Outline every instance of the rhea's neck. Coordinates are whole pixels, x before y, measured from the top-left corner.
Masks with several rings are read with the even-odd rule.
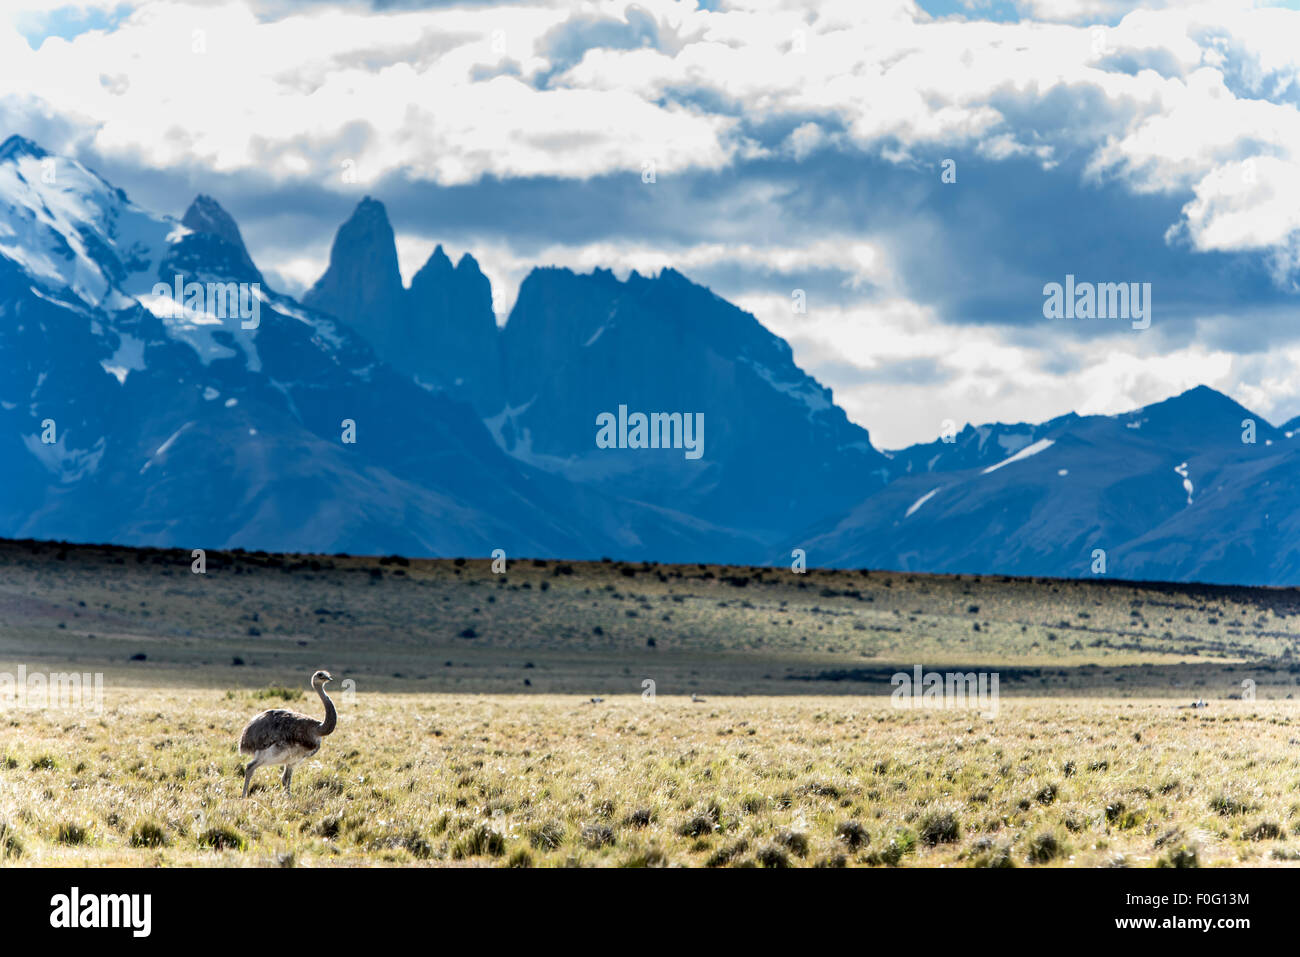
[[[325,717],[319,726],[319,731],[322,736],[330,734],[335,728],[337,721],[337,713],[334,704],[325,692],[323,684],[316,689],[324,705],[325,711]]]

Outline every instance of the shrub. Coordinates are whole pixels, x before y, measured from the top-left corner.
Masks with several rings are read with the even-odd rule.
[[[1246,802],[1232,795],[1220,793],[1209,802],[1210,809],[1223,816],[1230,816],[1248,813],[1252,808]]]
[[[760,865],[767,868],[787,868],[791,866],[788,856],[779,848],[774,846],[766,846],[757,853],[757,859]]]
[[[1011,852],[1011,846],[1009,842],[1003,841],[994,842],[991,838],[985,837],[979,839],[974,846],[974,853],[971,859],[971,866],[978,868],[1006,869],[1015,867]]]
[[[872,853],[868,858],[868,862],[875,865],[884,864],[890,866],[897,866],[904,855],[914,850],[916,842],[916,835],[906,828],[898,828],[891,837],[889,843],[878,851]]]
[[[786,829],[776,833],[775,842],[800,857],[806,857],[809,847],[806,835],[800,832]]]
[[[708,814],[699,814],[684,822],[678,829],[678,834],[687,837],[696,837],[712,833],[716,824],[716,819]]]
[[[1033,837],[1029,842],[1028,859],[1031,863],[1040,864],[1049,862],[1059,856],[1061,849],[1056,837],[1050,833],[1043,833]]]
[[[413,829],[401,840],[401,845],[414,857],[421,860],[425,860],[433,856],[433,847],[418,830]]]
[[[627,868],[666,867],[670,864],[667,855],[657,847],[652,847],[634,854],[622,862],[619,866]]]
[[[287,701],[299,700],[303,695],[302,690],[279,685],[271,685],[266,688],[257,690],[252,693],[252,697],[256,700],[269,699],[277,699]]]
[[[545,850],[553,850],[559,847],[563,841],[565,833],[564,827],[556,821],[550,821],[531,831],[530,840],[531,845],[534,849]]]
[[[1274,840],[1285,837],[1285,831],[1277,824],[1270,821],[1263,821],[1244,831],[1241,839],[1254,841],[1267,840]]]
[[[484,825],[480,825],[463,834],[451,851],[454,859],[484,855],[499,857],[505,853],[506,845],[504,837],[496,831]]]
[[[956,815],[950,811],[932,813],[922,820],[920,832],[921,840],[928,845],[933,846],[943,843],[951,843],[957,841],[960,835],[960,828]]]
[[[742,839],[718,850],[706,860],[705,866],[710,868],[724,866],[730,863],[748,850],[748,841]]]
[[[153,848],[166,846],[168,841],[165,829],[161,826],[151,821],[146,821],[138,825],[132,832],[130,838],[130,844],[134,847],[144,847]]]
[[[215,826],[209,828],[199,836],[198,843],[216,850],[233,849],[242,851],[246,845],[245,839],[237,831],[225,826]]]
[[[86,843],[89,838],[88,830],[76,823],[64,822],[59,825],[56,834],[56,839],[59,843],[69,845],[81,845]]]
[[[741,803],[741,809],[743,813],[751,815],[760,813],[767,805],[767,799],[764,795],[748,795]]]
[[[0,859],[9,858],[19,858],[23,852],[23,846],[19,837],[5,818],[0,817]]]
[[[797,790],[797,793],[805,796],[810,795],[827,797],[836,799],[840,798],[842,794],[841,789],[832,784],[821,782],[811,782],[800,786]]]
[[[582,828],[581,836],[583,843],[590,849],[595,850],[605,846],[612,846],[615,842],[615,836],[612,828],[603,824],[588,824]]]
[[[1195,868],[1199,867],[1196,847],[1183,843],[1174,848],[1157,862],[1157,867],[1164,868]]]
[[[840,823],[835,830],[836,837],[852,850],[869,844],[870,837],[867,831],[859,822],[851,820]]]
[[[1105,817],[1107,824],[1115,827],[1120,830],[1126,830],[1134,827],[1141,821],[1142,815],[1140,809],[1128,809],[1124,802],[1116,800],[1107,804],[1105,811]]]
[[[625,819],[624,825],[629,827],[638,828],[646,827],[654,821],[655,815],[653,809],[642,808],[634,811]]]

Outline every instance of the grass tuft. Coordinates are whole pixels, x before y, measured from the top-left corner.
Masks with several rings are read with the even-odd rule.
[[[130,846],[137,847],[157,848],[167,846],[169,842],[167,836],[165,828],[151,821],[145,821],[137,825],[133,830],[130,837]]]
[[[948,811],[930,813],[922,822],[920,830],[920,838],[926,845],[933,846],[940,844],[956,842],[960,836],[960,826],[955,813]]]
[[[198,842],[201,846],[206,847],[219,851],[229,849],[243,851],[246,846],[245,838],[232,828],[225,826],[214,826],[208,828],[199,835]]]

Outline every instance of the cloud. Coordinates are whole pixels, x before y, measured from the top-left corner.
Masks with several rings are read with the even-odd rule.
[[[1018,0],[1017,5],[1023,14],[1034,20],[1093,24],[1111,22],[1119,19],[1133,10],[1133,4],[1127,0]],[[1182,0],[1148,0],[1144,7],[1148,9],[1157,9],[1176,4]]]
[[[515,6],[307,5],[239,3],[142,4],[127,18],[115,7],[112,28],[47,38],[36,53],[0,25],[0,84],[33,92],[0,98],[4,113],[61,117],[93,132],[92,148],[157,168],[199,164],[216,172],[256,166],[280,181],[312,179],[338,185],[344,170],[366,185],[393,174],[440,185],[472,184],[485,178],[637,176],[653,165],[657,175],[730,168],[777,151],[803,161],[820,150],[851,148],[907,166],[943,149],[1002,161],[1024,155],[1051,169],[1071,154],[1088,156],[1087,176],[1120,178],[1134,191],[1197,191],[1182,225],[1197,250],[1293,248],[1292,237],[1269,215],[1255,232],[1242,225],[1274,195],[1287,195],[1280,178],[1248,209],[1246,194],[1215,202],[1216,180],[1224,165],[1256,157],[1300,165],[1297,56],[1289,43],[1300,14],[1237,2],[1145,7],[1105,27],[1089,21],[1121,9],[1109,0],[1032,0],[1018,4],[1026,19],[1010,22],[932,18],[910,0],[871,3],[737,3],[715,12],[679,0],[640,3],[537,3]],[[1261,177],[1287,177],[1290,168],[1263,164]]]
[[[937,438],[947,418],[957,425],[1045,420],[1074,410],[1083,414],[1115,414],[1155,402],[1203,383],[1222,390],[1264,415],[1300,411],[1300,376],[1294,372],[1300,353],[1300,337],[1293,335],[1281,354],[1242,358],[1230,350],[1195,342],[1172,348],[1157,338],[1116,331],[1101,332],[1089,338],[1059,339],[1047,333],[1025,338],[1007,330],[955,328],[930,311],[905,300],[886,300],[869,307],[811,309],[806,316],[790,315],[787,303],[775,297],[741,297],[740,304],[790,342],[796,362],[824,383],[831,384],[837,401],[853,420],[869,425],[875,443],[886,449]]]
[[[158,168],[198,163],[218,171],[258,166],[279,179],[339,179],[345,161],[361,181],[373,181],[392,171],[442,184],[470,182],[486,177],[568,176],[579,179],[616,170],[639,173],[647,162],[666,172],[693,166],[713,169],[728,162],[737,145],[727,140],[733,120],[654,102],[625,90],[541,89],[506,74],[476,81],[480,69],[513,62],[522,75],[532,75],[551,65],[536,50],[555,44],[554,31],[568,14],[541,6],[505,9],[445,9],[380,14],[328,9],[263,21],[247,3],[214,5],[145,3],[110,32],[91,31],[66,40],[50,36],[34,52],[0,24],[0,42],[8,54],[0,63],[0,89],[23,90],[48,113],[76,118],[93,133],[93,148]],[[0,99],[12,111],[16,96]]]
[[[1199,380],[1228,389],[1300,411],[1300,381],[1262,354],[1262,342],[1289,356],[1294,336],[1277,317],[1293,307],[1300,265],[1300,12],[1239,2],[1128,5],[1108,0],[826,0],[737,0],[708,10],[686,0],[533,0],[517,4],[259,0],[121,4],[73,3],[58,17],[43,4],[7,5],[0,29],[0,125],[79,155],[146,204],[179,213],[196,191],[214,192],[240,220],[252,252],[274,282],[301,289],[322,269],[332,233],[364,191],[387,201],[408,278],[436,242],[476,255],[493,281],[504,314],[525,271],[537,263],[651,272],[668,264],[753,308],[836,391],[853,417],[892,442],[934,436],[942,419],[1023,418],[1151,400]],[[1157,308],[1152,330],[1137,339],[1080,324],[1045,324],[1041,287],[1070,273],[1095,281],[1151,281]],[[810,312],[797,322],[789,298],[796,287],[808,293]],[[940,181],[943,160],[955,160],[956,184]]]
[[[624,12],[625,19],[609,16],[578,14],[553,28],[541,37],[537,44],[537,53],[548,60],[552,71],[561,70],[579,62],[589,49],[620,49],[659,48],[660,38],[657,22],[645,11],[632,7]]]

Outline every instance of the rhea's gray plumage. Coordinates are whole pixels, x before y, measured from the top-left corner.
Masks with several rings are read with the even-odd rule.
[[[292,768],[302,761],[316,754],[319,750],[322,738],[334,731],[337,721],[337,710],[324,690],[324,685],[333,679],[327,671],[317,671],[312,675],[311,685],[321,698],[325,709],[325,718],[321,722],[306,715],[284,709],[273,709],[265,711],[253,718],[242,731],[239,742],[239,753],[253,756],[253,760],[246,766],[243,796],[247,797],[253,773],[258,768],[265,765],[284,765],[282,784],[291,793]]]

